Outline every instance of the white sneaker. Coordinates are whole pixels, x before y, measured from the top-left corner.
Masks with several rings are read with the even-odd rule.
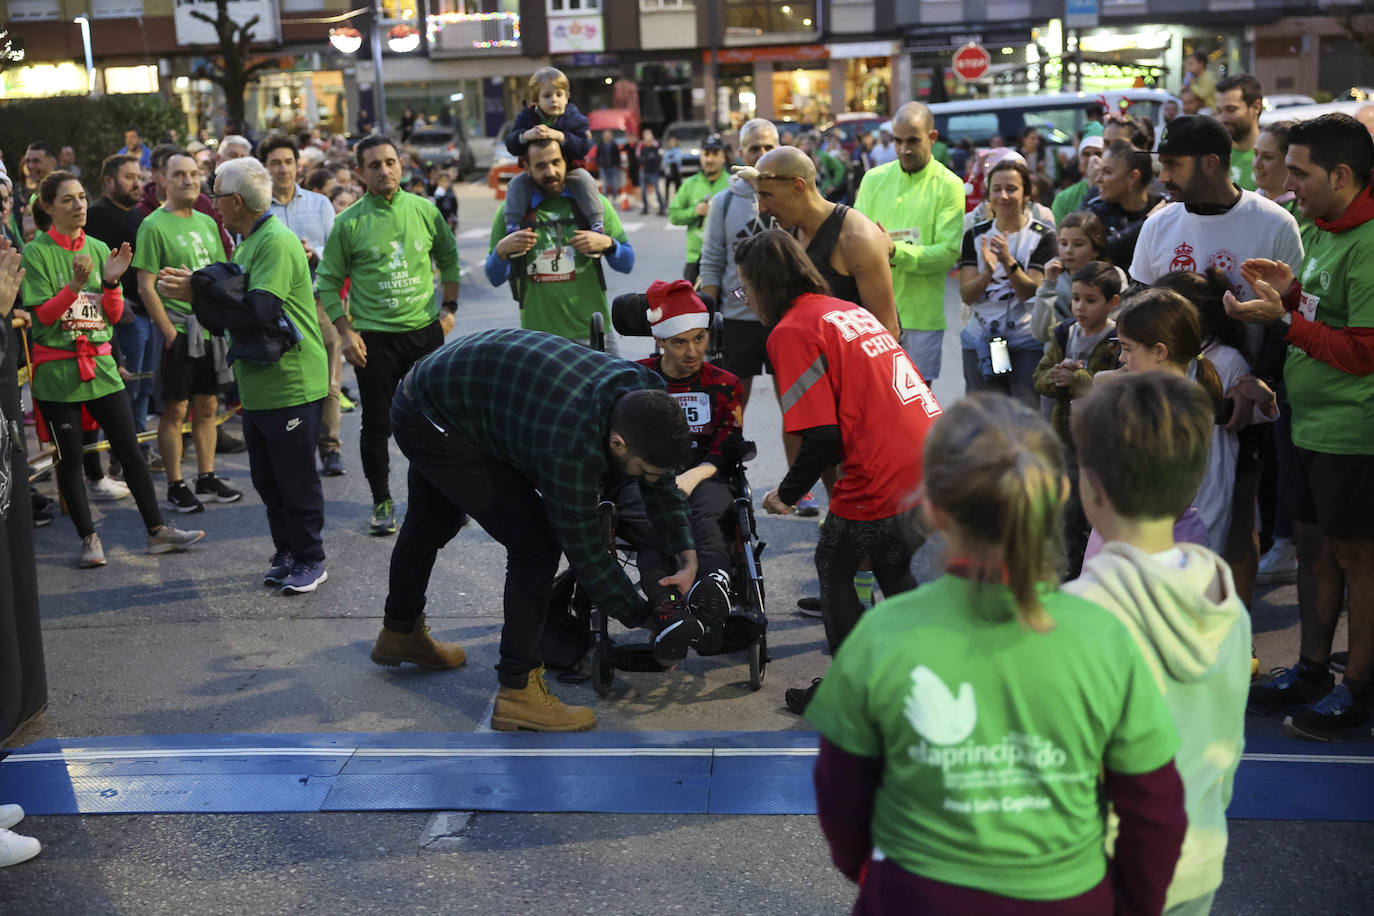
[[[7,829],[0,828],[0,867],[15,865],[26,861],[36,856],[41,850],[41,845],[38,840],[17,834]]]
[[[4,804],[0,806],[0,829],[8,828],[12,827],[21,822],[25,815],[21,806],[13,804]]]
[[[1272,585],[1292,583],[1296,580],[1297,563],[1295,546],[1292,540],[1287,538],[1276,538],[1271,547],[1260,559],[1256,579],[1256,585]]]
[[[87,481],[88,491],[92,499],[102,501],[117,501],[130,496],[130,491],[127,485],[108,476],[106,476],[95,482]]]

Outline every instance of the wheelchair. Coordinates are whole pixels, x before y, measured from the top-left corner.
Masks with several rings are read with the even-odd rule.
[[[731,465],[725,476],[733,498],[732,509],[721,521],[730,555],[730,608],[721,632],[710,631],[710,621],[701,621],[708,629],[696,653],[703,657],[740,653],[747,655],[750,689],[761,689],[769,660],[765,603],[765,584],[760,560],[766,544],[758,538],[751,490],[744,468],[757,454],[754,443],[739,439],[727,444]],[[574,572],[569,568],[555,578],[543,644],[546,667],[560,672],[559,680],[576,682],[589,678],[598,696],[605,697],[612,687],[616,671],[657,672],[668,670],[654,659],[651,641],[610,634],[610,615],[592,602],[577,584]],[[605,550],[618,561],[631,581],[635,581],[637,548],[617,535],[617,508],[611,499],[602,499],[598,511]],[[643,294],[618,297],[611,310],[615,329],[624,336],[645,336],[650,334]],[[718,312],[713,312],[708,359],[718,357],[723,323]],[[591,339],[593,346],[604,349],[605,333],[603,315],[593,315]],[[646,598],[637,610],[645,623],[651,613]]]

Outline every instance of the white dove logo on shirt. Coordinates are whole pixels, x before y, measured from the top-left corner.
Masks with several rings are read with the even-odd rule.
[[[960,683],[957,698],[937,674],[924,666],[919,666],[910,673],[913,686],[904,707],[904,715],[921,737],[934,744],[949,745],[962,742],[970,736],[976,724],[977,712],[973,688],[968,682]]]

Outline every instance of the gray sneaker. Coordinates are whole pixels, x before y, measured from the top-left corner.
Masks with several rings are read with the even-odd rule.
[[[82,539],[82,546],[79,561],[79,568],[94,568],[106,565],[106,560],[101,541],[97,533],[93,533]]]
[[[201,530],[182,530],[169,525],[165,524],[160,528],[148,535],[148,553],[155,555],[184,551],[188,547],[204,538],[205,532]]]

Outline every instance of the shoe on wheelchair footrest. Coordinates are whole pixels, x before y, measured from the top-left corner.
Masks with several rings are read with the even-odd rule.
[[[723,643],[718,652],[713,654],[721,654],[745,651],[752,643],[766,632],[767,622],[763,615],[751,609],[741,609],[733,611],[725,622]]]
[[[687,599],[688,606],[699,621],[703,632],[695,647],[700,655],[717,654],[722,648],[726,635],[725,628],[731,609],[729,574],[722,570],[714,570],[701,578],[695,583]]]
[[[659,602],[654,619],[653,656],[662,666],[671,667],[685,659],[690,648],[699,641],[704,632],[701,624],[683,599],[675,591]]]

